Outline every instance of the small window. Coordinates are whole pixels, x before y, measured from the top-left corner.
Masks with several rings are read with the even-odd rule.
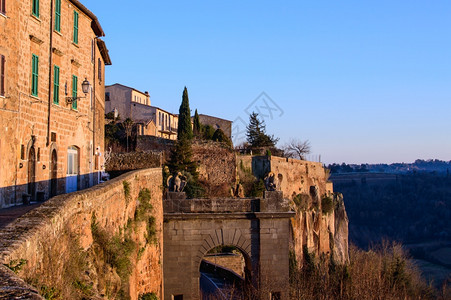
[[[183,294],[178,294],[180,295],[173,295],[173,300],[183,300]]]
[[[39,0],[32,0],[32,14],[37,17],[39,18]],[[2,2],[4,2],[3,0]]]
[[[6,0],[0,0],[0,13],[5,15],[6,13]]]
[[[95,42],[94,38],[91,42],[91,62],[94,63],[95,61]]]
[[[102,62],[100,58],[98,60],[98,77],[99,81],[102,81]]]
[[[56,0],[55,5],[55,31],[60,32],[61,32],[61,0]]]
[[[77,89],[78,81],[78,77],[74,75],[72,77],[72,95],[73,99],[76,99],[77,97],[77,93],[78,93]],[[77,100],[74,100],[72,103],[72,109],[77,110]]]
[[[107,92],[105,94],[105,101],[110,101],[110,94],[111,93]]]
[[[38,95],[38,78],[39,62],[39,58],[37,55],[33,54],[32,57],[32,74],[31,89],[31,93],[32,95],[37,97]]]
[[[60,73],[60,69],[59,67],[55,65],[54,68],[54,76],[53,95],[53,103],[55,104],[59,104],[59,83]]]
[[[77,11],[74,11],[74,15],[73,34],[73,43],[78,44],[78,27],[79,15]]]
[[[2,55],[0,55],[0,96],[5,96],[5,83],[6,61],[4,56]]]

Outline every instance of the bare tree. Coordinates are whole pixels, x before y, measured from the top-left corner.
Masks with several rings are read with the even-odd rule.
[[[303,160],[305,160],[305,155],[310,153],[311,149],[310,142],[307,140],[303,141],[299,139],[292,138],[283,148],[285,157],[297,158]]]

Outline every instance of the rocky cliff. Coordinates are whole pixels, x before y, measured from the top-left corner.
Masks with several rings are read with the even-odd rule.
[[[302,262],[306,250],[317,257],[324,255],[333,258],[335,262],[343,264],[349,262],[348,247],[348,220],[342,195],[334,192],[332,183],[328,181],[329,172],[321,163],[271,156],[237,156],[237,163],[251,169],[255,177],[263,179],[272,172],[277,179],[278,189],[282,191],[285,198],[291,199],[291,205],[296,214],[292,221],[291,249],[295,255],[297,262]]]

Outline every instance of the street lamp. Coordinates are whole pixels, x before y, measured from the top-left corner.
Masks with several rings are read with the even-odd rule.
[[[66,99],[67,103],[73,103],[73,102],[83,98],[86,98],[89,91],[90,85],[90,84],[86,77],[85,79],[82,83],[82,90],[85,95],[85,97],[70,97],[66,96]],[[65,93],[66,95],[68,94],[67,89],[67,82],[65,85]]]

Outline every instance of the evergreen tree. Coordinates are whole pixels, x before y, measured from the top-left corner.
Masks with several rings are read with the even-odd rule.
[[[200,137],[201,133],[201,125],[198,113],[196,108],[193,122],[193,132],[194,136],[199,137]]]
[[[266,131],[266,126],[263,120],[260,120],[257,113],[253,112],[249,117],[249,125],[247,125],[247,140],[251,146],[251,147],[255,148],[262,147],[274,147],[276,143],[280,140],[272,135],[270,136],[266,134],[265,129]]]
[[[179,109],[178,132],[178,140],[186,139],[191,140],[193,137],[193,131],[191,125],[191,119],[188,94],[187,88],[185,87],[183,92],[182,101],[181,105]]]

